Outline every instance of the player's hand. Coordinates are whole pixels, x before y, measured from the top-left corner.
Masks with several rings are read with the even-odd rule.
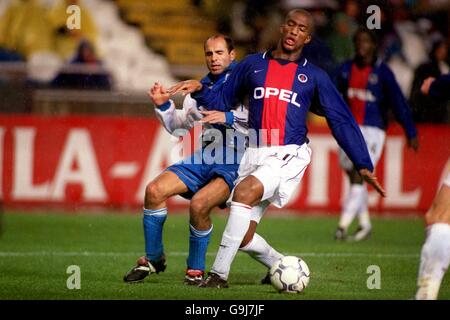
[[[427,95],[429,94],[429,90],[431,85],[435,80],[435,78],[433,77],[428,77],[428,78],[424,80],[422,84],[420,89],[422,94]]]
[[[202,123],[216,124],[217,123],[225,123],[226,121],[226,117],[225,112],[217,111],[200,111],[201,114],[205,116],[199,121]]]
[[[190,93],[201,90],[203,86],[200,81],[196,80],[187,80],[178,83],[168,89],[168,94],[169,92],[171,96],[177,93],[182,93],[183,97],[184,96]]]
[[[386,197],[386,193],[385,191],[378,181],[375,175],[371,174],[373,173],[367,169],[360,169],[359,172],[360,176],[369,184],[373,186],[378,193],[383,197]]]
[[[413,150],[417,152],[419,147],[419,144],[418,139],[419,138],[416,137],[408,139],[408,147],[412,148]]]
[[[165,89],[162,85],[157,82],[148,90],[150,91],[147,92],[151,100],[155,105],[159,106],[165,103],[169,100],[170,96],[170,94]]]

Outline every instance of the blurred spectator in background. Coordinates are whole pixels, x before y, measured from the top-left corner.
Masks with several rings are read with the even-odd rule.
[[[449,47],[447,42],[443,40],[437,40],[434,44],[430,53],[429,61],[420,65],[415,71],[414,79],[410,99],[414,118],[417,122],[440,123],[446,123],[448,120],[450,105],[449,101],[439,100],[431,96],[422,94],[420,90],[422,83],[426,78],[431,77],[436,78],[443,74],[447,74],[450,70],[449,61]]]
[[[360,10],[358,2],[353,0],[350,0],[345,2],[341,10],[333,17],[333,26],[331,34],[327,39],[327,41],[333,53],[334,58],[338,64],[352,57],[354,52],[353,47],[352,37],[358,27],[357,19],[359,15]]]
[[[330,75],[331,75],[336,66],[331,49],[328,46],[326,42],[322,40],[319,36],[315,35],[312,39],[308,44],[303,47],[302,55],[312,63],[318,66],[324,70]]]
[[[111,80],[109,74],[102,67],[102,63],[98,58],[92,45],[87,41],[85,40],[80,43],[75,57],[71,60],[66,69],[68,72],[63,69],[51,83],[52,87],[86,89],[100,89],[107,90],[111,89]],[[71,65],[75,68],[70,68]]]
[[[246,24],[251,28],[253,35],[249,44],[249,53],[259,52],[270,48],[275,45],[279,37],[279,27],[283,20],[283,15],[280,11],[278,1],[272,0],[250,0],[246,2],[246,6],[244,19]]]
[[[13,0],[0,18],[0,56],[2,61],[15,61],[30,58],[34,53],[52,50],[53,43],[51,33],[51,29],[46,18],[46,9],[42,6],[38,0]]]
[[[94,21],[88,10],[77,0],[60,0],[53,6],[48,14],[50,24],[52,28],[55,45],[54,50],[60,57],[66,61],[72,59],[74,54],[76,54],[82,40],[83,41],[88,41],[97,49],[98,30]],[[76,5],[80,7],[80,15],[81,29],[71,29],[73,30],[67,28],[67,19],[69,16],[66,11],[70,5]]]

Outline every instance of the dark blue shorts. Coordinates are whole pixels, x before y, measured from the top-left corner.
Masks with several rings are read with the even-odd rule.
[[[188,192],[180,195],[184,198],[191,199],[195,193],[209,183],[213,178],[220,177],[224,179],[229,186],[230,192],[234,187],[234,182],[237,178],[238,174],[237,173],[239,166],[238,161],[232,161],[232,163],[227,163],[224,154],[222,163],[212,163],[210,164],[204,161],[203,154],[203,148],[189,157],[173,165],[169,166],[166,170],[173,172],[185,183],[189,190]],[[236,159],[236,153],[233,158]]]

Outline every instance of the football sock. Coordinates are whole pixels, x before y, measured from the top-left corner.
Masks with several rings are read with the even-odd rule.
[[[248,205],[236,202],[231,202],[230,214],[222,238],[220,246],[213,265],[210,271],[219,275],[223,279],[227,279],[229,274],[232,262],[249,227],[252,207],[248,206]]]
[[[210,240],[211,234],[212,229],[213,231],[213,225],[207,230],[199,230],[195,229],[191,224],[190,226],[189,249],[189,254],[187,260],[187,268],[195,270],[205,270],[205,264],[207,248]]]
[[[361,196],[360,203],[360,208],[358,214],[359,221],[359,225],[365,229],[371,229],[371,225],[369,212],[368,207],[368,192],[367,188],[364,184],[364,189]]]
[[[252,240],[245,246],[239,249],[240,250],[249,254],[253,258],[264,265],[269,268],[279,259],[284,256],[278,252],[272,247],[268,244],[266,240],[256,233],[255,233]]]
[[[428,227],[426,240],[422,248],[420,265],[418,279],[418,283],[419,289],[416,296],[417,299],[437,299],[439,288],[443,277],[450,263],[450,225],[445,223],[435,223]]]
[[[339,227],[347,230],[359,210],[361,206],[361,201],[363,197],[365,186],[357,184],[351,184],[349,192],[345,200],[339,223]]]
[[[144,234],[146,255],[149,260],[154,261],[159,261],[164,254],[163,244],[162,240],[163,226],[165,221],[167,217],[167,208],[164,208],[156,210],[146,209],[144,207],[143,211],[144,215],[143,216]]]

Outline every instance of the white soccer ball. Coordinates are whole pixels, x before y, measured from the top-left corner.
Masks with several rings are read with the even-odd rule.
[[[305,261],[298,257],[292,256],[284,256],[275,263],[273,265],[270,270],[270,276],[271,282],[274,288],[279,292],[295,293],[299,293],[303,291],[307,286],[309,282],[310,274],[309,268]]]

